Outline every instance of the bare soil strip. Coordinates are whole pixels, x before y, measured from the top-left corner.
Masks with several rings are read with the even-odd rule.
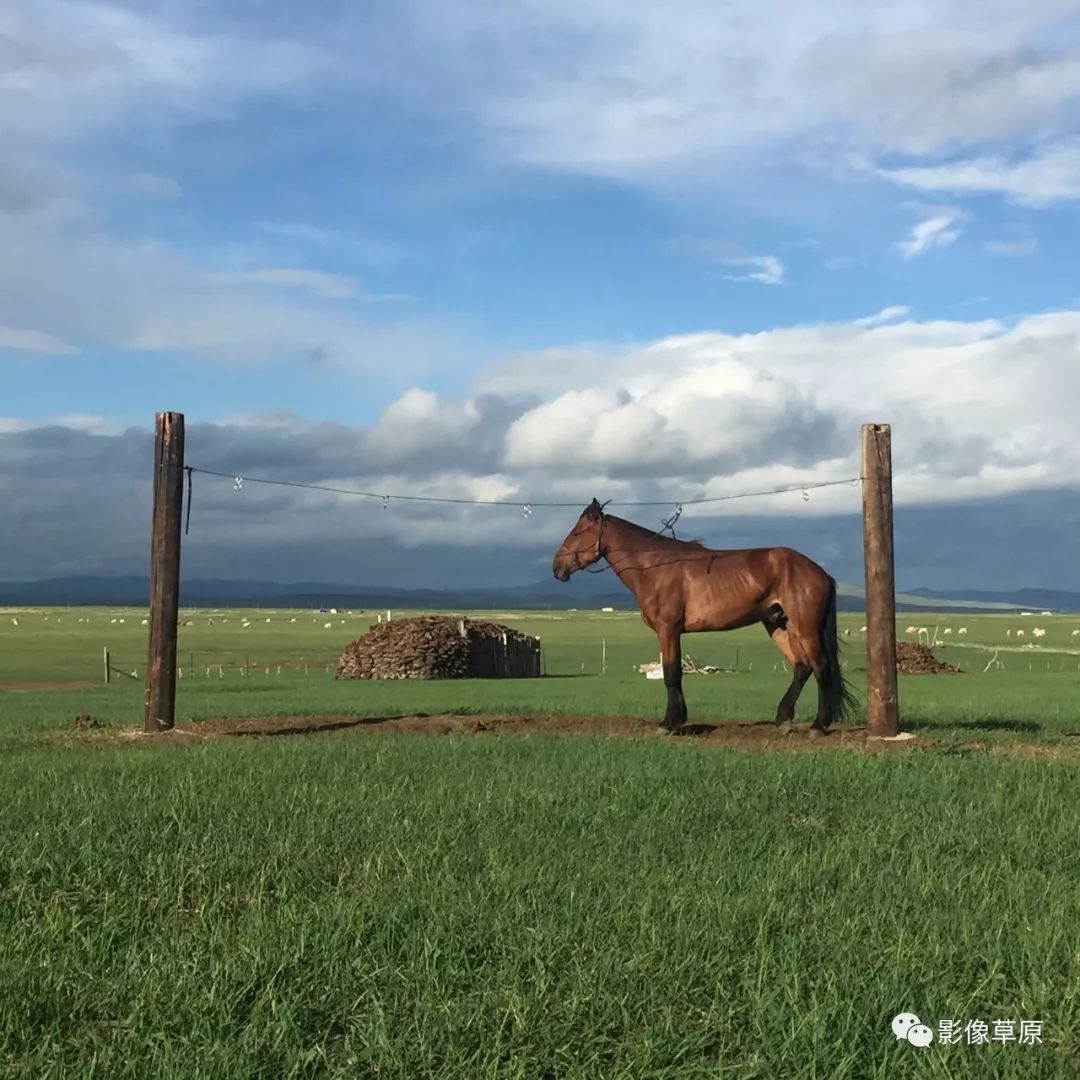
[[[811,733],[809,724],[796,724],[788,735],[780,732],[772,722],[748,720],[690,724],[678,738],[659,728],[657,720],[616,716],[487,714],[483,715],[433,714],[374,717],[324,716],[283,716],[252,718],[226,718],[181,724],[164,736],[184,741],[312,735],[346,731],[359,735],[479,736],[496,737],[502,734],[534,734],[663,740],[703,748],[733,748],[754,751],[816,751],[843,748],[877,752],[928,745],[930,740],[920,737],[895,741],[868,739],[865,727],[838,725],[823,736]],[[129,739],[142,736],[140,730],[124,733]]]

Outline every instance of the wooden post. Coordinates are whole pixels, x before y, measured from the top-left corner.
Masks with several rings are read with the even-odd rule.
[[[156,414],[151,548],[149,641],[144,732],[158,732],[172,729],[174,725],[177,669],[177,637],[179,606],[179,584],[184,458],[184,417],[181,413],[166,412]]]
[[[108,646],[104,646],[103,649],[104,675],[104,680],[107,685],[111,680],[111,667],[110,656]]]
[[[891,436],[890,424],[863,424],[862,429],[862,470],[865,595],[867,623],[867,734],[882,737],[896,736],[899,732],[898,694],[897,687]]]

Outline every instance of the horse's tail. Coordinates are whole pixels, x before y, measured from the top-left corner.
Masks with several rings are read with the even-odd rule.
[[[837,600],[835,580],[830,575],[828,597],[820,628],[822,654],[824,661],[824,670],[821,685],[827,724],[845,720],[858,703],[845,678],[840,664],[837,625]]]

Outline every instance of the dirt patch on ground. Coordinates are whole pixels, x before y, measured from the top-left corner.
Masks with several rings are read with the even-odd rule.
[[[656,719],[604,716],[552,715],[469,715],[437,714],[375,717],[323,716],[301,717],[227,718],[182,724],[162,736],[144,736],[140,730],[113,731],[112,735],[127,739],[162,738],[185,742],[237,738],[263,738],[306,735],[313,736],[342,731],[368,736],[461,736],[494,737],[504,734],[535,734],[657,740],[704,749],[731,748],[752,751],[816,751],[842,748],[878,752],[931,745],[931,740],[923,736],[888,740],[868,738],[866,728],[838,724],[823,736],[811,732],[809,724],[797,724],[785,735],[770,721],[730,721],[688,724],[683,735],[676,737],[659,728]]]
[[[923,644],[908,642],[897,642],[896,647],[897,671],[906,675],[917,674],[962,673],[959,668],[937,659],[929,647]]]

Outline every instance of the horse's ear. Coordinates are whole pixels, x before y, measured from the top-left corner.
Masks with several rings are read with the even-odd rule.
[[[592,520],[598,519],[602,511],[602,508],[595,496],[585,511],[585,516]]]

